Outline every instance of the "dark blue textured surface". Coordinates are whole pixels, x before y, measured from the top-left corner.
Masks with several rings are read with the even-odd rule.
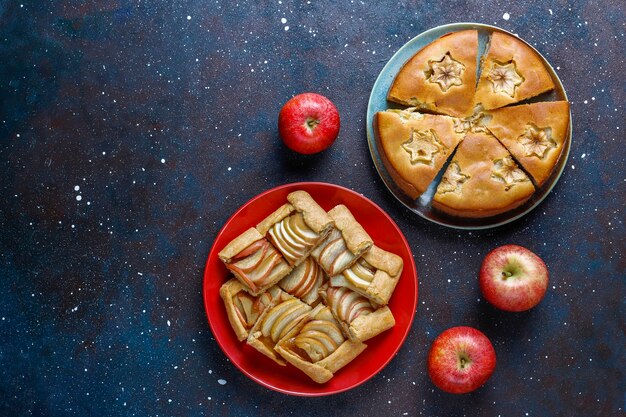
[[[344,415],[437,416],[623,416],[625,403],[625,200],[625,8],[622,2],[577,0],[560,4],[459,1],[417,4],[413,2],[167,1],[87,0],[83,1],[0,1],[0,263],[0,416],[168,416]],[[300,399],[271,392],[247,379],[226,360],[210,333],[201,301],[202,269],[213,239],[228,217],[249,198],[275,185],[304,180],[333,182],[354,189],[380,204],[396,221],[412,246],[420,280],[420,301],[412,331],[396,358],[376,377],[352,391],[327,398]],[[510,225],[486,232],[458,232],[426,223],[396,203],[377,175],[367,149],[364,122],[369,90],[388,58],[407,41],[427,28],[460,20],[498,25],[527,39],[554,65],[570,97],[574,124],[572,150],[566,171],[551,195],[533,213]],[[548,295],[538,307],[522,315],[495,311],[481,299],[476,276],[482,258],[491,249],[506,242],[528,246],[543,257],[552,273]],[[432,387],[424,368],[429,344],[442,330],[455,325],[473,325],[491,337],[498,355],[498,369],[486,386],[467,396],[449,396]],[[304,158],[287,151],[278,140],[276,122],[279,107],[294,94],[314,90],[334,100],[342,116],[342,130],[336,143],[324,154]]]

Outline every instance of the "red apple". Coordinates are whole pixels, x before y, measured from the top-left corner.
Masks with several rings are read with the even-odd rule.
[[[488,338],[480,331],[471,327],[460,326],[448,329],[439,335],[432,344],[428,357],[428,373],[433,383],[439,388],[447,392],[457,394],[468,393],[482,386],[491,377],[496,365],[496,356],[494,348]]]
[[[279,114],[278,123],[279,133],[285,145],[294,151],[304,154],[311,154],[320,152],[326,149],[335,141],[340,129],[340,118],[336,107],[327,97],[314,93],[304,93],[291,98],[282,108]]]
[[[527,310],[537,305],[545,295],[548,285],[548,270],[542,259],[526,248],[515,245],[507,245],[496,248],[485,257],[480,270],[479,279],[481,291],[488,302],[500,309],[512,312],[519,312]]]

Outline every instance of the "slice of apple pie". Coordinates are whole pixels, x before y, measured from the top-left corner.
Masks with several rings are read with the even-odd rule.
[[[248,293],[241,282],[235,278],[231,278],[221,286],[219,292],[224,303],[229,321],[239,340],[242,341],[248,337],[249,331],[254,325],[267,306],[273,301],[279,298],[285,294],[275,285],[260,295],[256,297]]]
[[[256,227],[260,234],[266,236],[283,255],[290,266],[296,266],[303,262],[318,243],[326,237],[333,225],[333,221],[330,217],[313,199],[306,191],[294,191],[287,196],[288,203],[279,208],[260,223]]]
[[[366,252],[372,246],[373,242],[371,238],[363,228],[356,220],[348,208],[344,205],[338,205],[328,212],[329,216],[333,219],[335,226],[324,240],[311,252],[311,256],[317,261],[329,276],[333,276],[340,273],[354,263],[360,255]]]
[[[317,383],[324,383],[331,379],[337,371],[349,363],[361,353],[366,347],[364,343],[347,339],[343,334],[339,324],[336,320],[328,307],[320,304],[315,308],[304,321],[298,333],[288,338],[283,338],[277,345],[275,349],[284,359],[305,373]]]
[[[242,283],[248,292],[256,296],[275,284],[290,272],[291,268],[280,253],[254,228],[250,228],[225,246],[218,254],[219,258],[224,262],[226,266]]]
[[[481,104],[487,110],[500,107],[536,96],[540,94],[554,89],[554,83],[540,56],[522,40],[512,35],[494,30],[491,36],[488,52],[482,58],[481,74],[474,99],[475,104]]]
[[[429,44],[415,54],[399,71],[389,91],[387,100],[428,111],[447,114],[458,117],[464,117],[471,113],[473,104],[472,99],[476,84],[476,70],[478,47],[478,32],[474,30],[467,30],[447,34]]]
[[[432,202],[434,207],[450,215],[473,218],[488,217],[514,209],[528,200],[534,192],[534,186],[528,177],[517,165],[507,150],[492,135],[484,133],[469,133],[460,144],[441,181],[438,186]]]
[[[331,310],[333,314],[342,327],[344,334],[348,335],[351,340],[365,341],[391,328],[395,325],[395,320],[391,311],[387,306],[378,306],[362,295],[346,287],[335,287],[327,284],[320,288],[320,293],[325,303]]]
[[[277,354],[274,348],[279,341],[283,338],[288,337],[297,332],[302,321],[313,308],[297,298],[289,296],[286,298],[280,298],[271,303],[266,308],[250,331],[247,341],[248,344],[281,365],[285,365],[285,361]]]
[[[381,156],[384,164],[396,184],[409,196],[414,200],[425,191],[441,169],[449,156],[463,137],[464,131],[459,119],[441,115],[422,114],[414,111],[414,107],[402,111],[390,110],[376,113],[374,120],[374,127],[377,142],[382,150]]]
[[[332,277],[330,282],[333,287],[346,287],[368,298],[378,305],[384,305],[388,304],[390,298],[397,284],[403,269],[403,261],[401,257],[390,252],[384,250],[375,245],[349,268],[345,270],[340,274]]]
[[[520,164],[533,178],[537,186],[541,187],[552,173],[566,144],[569,125],[569,103],[565,101],[556,101],[554,102],[541,102],[523,105],[506,107],[488,112],[487,121],[487,127],[511,153]]]

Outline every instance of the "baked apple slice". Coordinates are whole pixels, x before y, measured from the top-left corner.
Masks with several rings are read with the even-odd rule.
[[[285,365],[285,361],[277,354],[274,348],[281,339],[289,336],[297,331],[301,322],[313,308],[295,297],[289,296],[286,299],[282,298],[269,305],[261,315],[249,333],[247,341],[248,344],[281,365]]]
[[[288,203],[282,206],[258,224],[256,228],[260,234],[267,237],[282,254],[290,266],[296,266],[303,262],[313,249],[330,231],[333,225],[333,221],[329,216],[312,198],[306,191],[294,191],[287,196]]]
[[[325,303],[330,309],[341,326],[343,331],[351,340],[360,341],[365,341],[389,329],[395,325],[395,320],[391,311],[387,306],[378,306],[362,295],[346,287],[336,287],[326,284],[320,288],[320,293]]]
[[[220,295],[224,303],[229,321],[237,337],[240,341],[244,340],[249,336],[249,331],[254,325],[267,306],[273,301],[286,294],[276,286],[271,287],[269,290],[257,296],[253,296],[246,291],[243,284],[235,278],[231,278],[220,287]]]
[[[315,304],[319,299],[319,295],[318,290],[326,279],[326,275],[320,266],[309,256],[299,265],[293,269],[291,273],[280,281],[279,280],[278,286],[291,295],[300,299],[310,305]]]
[[[275,284],[290,272],[291,268],[280,253],[254,228],[250,228],[225,246],[218,254],[219,258],[224,262],[226,266],[244,285],[247,291],[253,295],[258,295]]]
[[[344,205],[338,205],[328,212],[329,216],[333,219],[335,226],[324,240],[312,251],[311,255],[322,267],[329,276],[333,276],[340,273],[354,263],[362,254],[367,252],[374,242],[363,228],[356,220],[348,208]]]
[[[320,304],[304,319],[303,324],[298,332],[290,337],[282,339],[276,346],[275,350],[287,361],[305,373],[317,383],[324,383],[331,379],[337,371],[357,357],[367,346],[361,342],[348,340],[343,334],[339,324],[328,307]]]
[[[379,305],[386,305],[394,291],[403,270],[403,261],[401,257],[390,252],[384,250],[375,245],[349,268],[343,271],[342,273],[331,278],[331,285],[335,287],[346,287],[366,297]]]

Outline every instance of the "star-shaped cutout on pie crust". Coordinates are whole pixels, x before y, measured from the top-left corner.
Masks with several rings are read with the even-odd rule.
[[[453,161],[450,165],[443,177],[439,186],[438,192],[444,193],[453,192],[460,192],[462,184],[469,179],[469,176],[462,173],[459,166],[457,162]]]
[[[461,76],[465,68],[463,64],[455,60],[447,53],[441,61],[429,61],[430,69],[430,76],[427,81],[438,84],[444,93],[451,87],[457,85],[462,85],[463,83]]]
[[[493,62],[493,66],[486,78],[492,83],[493,91],[496,93],[503,93],[509,95],[510,97],[514,97],[516,87],[521,84],[524,80],[517,71],[515,65],[514,61],[511,62],[502,66],[496,62]]]
[[[523,182],[528,180],[526,175],[522,170],[518,168],[511,156],[506,156],[504,159],[496,160],[494,164],[493,175],[494,176],[505,184],[509,188],[518,182]]]
[[[556,148],[556,144],[551,137],[551,128],[539,128],[535,126],[529,125],[523,135],[519,137],[518,141],[524,148],[525,154],[528,158],[534,155],[541,159],[543,159],[548,151],[553,148]]]
[[[410,154],[410,163],[420,163],[431,164],[434,159],[434,155],[440,151],[441,146],[439,141],[431,130],[424,131],[412,131],[411,140],[402,144],[403,149]]]

